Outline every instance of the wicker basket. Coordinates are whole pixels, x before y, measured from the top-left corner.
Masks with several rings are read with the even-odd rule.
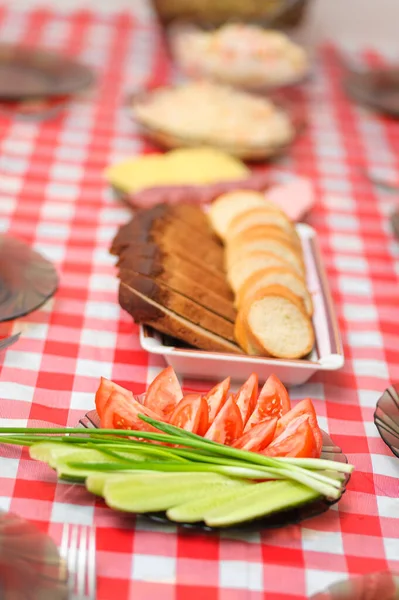
[[[282,28],[287,28],[299,25],[304,16],[309,0],[189,0],[152,0],[156,12],[162,25],[168,25],[177,20],[182,20],[197,24],[212,26],[218,26],[228,21],[254,22],[267,24],[272,22],[273,27]]]

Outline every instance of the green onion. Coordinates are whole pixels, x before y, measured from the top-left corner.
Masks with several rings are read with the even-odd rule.
[[[66,465],[76,469],[106,472],[110,471],[211,472],[246,479],[283,479],[296,481],[329,498],[338,499],[343,491],[342,473],[352,473],[353,467],[345,463],[315,459],[275,458],[223,445],[209,440],[166,423],[141,415],[141,419],[160,431],[160,433],[128,430],[65,428],[24,428],[18,427],[0,428],[0,443],[5,443],[29,446],[43,442],[69,443],[78,449],[96,449],[104,454],[104,462],[77,461],[65,461]],[[167,443],[168,447],[149,443],[153,441]],[[115,459],[111,462],[106,460],[107,455]],[[135,455],[130,458],[127,454],[131,453]]]

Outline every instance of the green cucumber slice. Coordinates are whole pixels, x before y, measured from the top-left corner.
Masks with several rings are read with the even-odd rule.
[[[204,520],[207,525],[214,527],[224,527],[240,523],[312,501],[321,496],[319,493],[299,483],[292,481],[270,481],[262,483],[258,483],[243,491],[232,500],[228,500],[224,503],[204,515]]]
[[[204,515],[215,509],[222,504],[239,497],[243,490],[256,484],[236,480],[233,485],[227,486],[216,486],[212,489],[210,489],[205,497],[196,498],[167,510],[167,515],[169,519],[178,522],[192,523],[204,520]]]
[[[70,451],[62,453],[56,450],[51,450],[49,465],[56,469],[58,477],[65,479],[70,479],[81,482],[85,481],[88,476],[98,472],[95,468],[99,463],[118,464],[120,461],[116,458],[104,454],[100,451],[95,449],[77,448],[70,448]],[[71,463],[82,463],[86,467],[83,469],[72,466]]]
[[[110,480],[105,482],[104,495],[106,503],[112,508],[124,511],[140,513],[162,511],[166,510],[180,502],[185,502],[205,495],[216,486],[231,485],[232,480],[221,475],[204,473],[186,473],[180,474],[171,473],[160,478],[148,478],[140,480],[140,476],[126,481],[119,480],[115,481]]]
[[[86,487],[88,491],[96,495],[103,497],[104,495],[104,490],[106,482],[111,480],[113,481],[120,480],[124,482],[131,479],[140,477],[141,478],[145,475],[153,478],[159,475],[161,476],[164,474],[150,471],[148,473],[141,471],[140,472],[124,473],[109,473],[95,472],[87,477],[86,482]]]
[[[30,457],[36,460],[39,460],[48,464],[55,469],[55,462],[58,457],[66,456],[73,453],[77,451],[76,447],[72,444],[55,442],[41,442],[30,446],[29,451]]]

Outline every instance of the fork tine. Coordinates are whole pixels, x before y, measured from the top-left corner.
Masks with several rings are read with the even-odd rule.
[[[75,524],[70,527],[71,530],[68,547],[68,551],[67,560],[69,576],[70,580],[71,587],[75,592],[76,586],[77,568],[78,554],[77,550],[78,536],[78,528]]]
[[[63,527],[62,537],[61,541],[60,552],[62,558],[66,559],[67,557],[68,548],[69,528],[69,524],[65,523]]]
[[[80,535],[80,539],[78,543],[77,558],[76,581],[76,590],[79,597],[84,596],[85,592],[86,584],[86,580],[87,550],[87,527],[80,527],[79,530]]]
[[[91,527],[90,531],[86,526],[73,525],[66,523],[63,528],[62,541],[61,539],[60,554],[65,560],[68,571],[68,589],[80,600],[96,600],[96,568],[95,555],[96,551],[95,542],[95,529]]]
[[[88,559],[88,600],[96,600],[96,533],[95,528],[92,528],[89,533]]]

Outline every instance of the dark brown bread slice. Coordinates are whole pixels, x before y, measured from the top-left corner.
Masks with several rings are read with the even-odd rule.
[[[150,230],[154,235],[155,233],[166,234],[172,232],[176,234],[202,244],[205,244],[216,251],[223,250],[223,246],[219,239],[214,237],[210,228],[206,231],[202,231],[185,223],[175,216],[171,215],[165,215],[165,217],[153,220],[150,227],[146,227],[138,220],[135,227],[133,227],[133,232],[142,231],[146,229]]]
[[[117,266],[121,269],[125,268],[157,277],[164,273],[171,273],[178,272],[195,282],[201,282],[203,286],[225,298],[225,299],[233,304],[234,298],[232,291],[223,274],[208,269],[201,261],[181,250],[173,249],[165,247],[165,243],[158,246],[154,244],[149,244],[136,247],[131,247],[121,254]]]
[[[119,290],[119,300],[120,304],[134,319],[137,323],[141,323],[149,325],[160,332],[182,340],[191,346],[207,351],[242,354],[242,350],[238,346],[211,332],[194,324],[188,320],[150,299],[141,293],[127,285],[121,282]]]
[[[132,233],[138,222],[142,223],[144,228],[148,230],[149,227],[155,218],[160,217],[166,214],[167,205],[160,205],[148,210],[143,209],[137,210],[134,217],[126,224],[120,227],[112,242],[110,250],[111,254],[119,255],[121,251],[132,243],[134,237]]]
[[[111,250],[111,254],[119,254],[123,248],[134,242],[135,236],[139,233],[162,229],[167,225],[191,234],[197,239],[203,241],[204,236],[208,243],[220,245],[207,220],[206,216],[199,207],[193,207],[189,205],[170,206],[164,205],[159,205],[150,209],[138,210],[132,220],[120,228],[112,243]]]
[[[215,240],[219,240],[210,226],[208,218],[202,208],[197,205],[189,204],[176,204],[174,205],[168,205],[168,212],[182,221],[196,229],[198,232],[202,232],[207,235],[210,234]]]
[[[192,229],[183,227],[181,223],[175,221],[171,222],[165,219],[161,222],[155,220],[149,227],[138,221],[120,236],[115,239],[112,249],[112,251],[119,254],[128,248],[139,243],[145,243],[166,244],[179,248],[186,253],[192,255],[206,263],[214,270],[224,271],[224,256],[223,247],[209,237],[198,235],[198,233]]]
[[[209,257],[208,253],[200,251],[201,246],[197,247],[197,253],[193,249],[189,249],[187,245],[173,239],[162,238],[157,242],[138,242],[124,249],[120,254],[120,256],[133,251],[138,254],[142,254],[146,255],[154,251],[154,248],[158,248],[162,252],[174,255],[181,257],[192,264],[194,264],[205,272],[208,272],[219,279],[227,281],[225,272],[220,265],[215,266],[213,262],[214,257]]]
[[[131,273],[140,274],[148,277],[152,277],[156,282],[166,285],[172,290],[194,300],[199,304],[220,316],[233,323],[235,322],[236,314],[232,301],[228,301],[224,298],[203,285],[202,281],[196,281],[177,271],[171,272],[162,272],[157,275],[153,275],[152,269],[140,269],[140,261],[137,261],[137,268],[133,270],[120,269],[119,278],[126,283],[129,283]]]
[[[158,282],[151,278],[131,272],[129,272],[128,283],[129,287],[138,291],[145,297],[170,310],[191,322],[231,342],[235,343],[234,328],[234,324],[207,309],[193,300],[186,297],[163,284]]]

